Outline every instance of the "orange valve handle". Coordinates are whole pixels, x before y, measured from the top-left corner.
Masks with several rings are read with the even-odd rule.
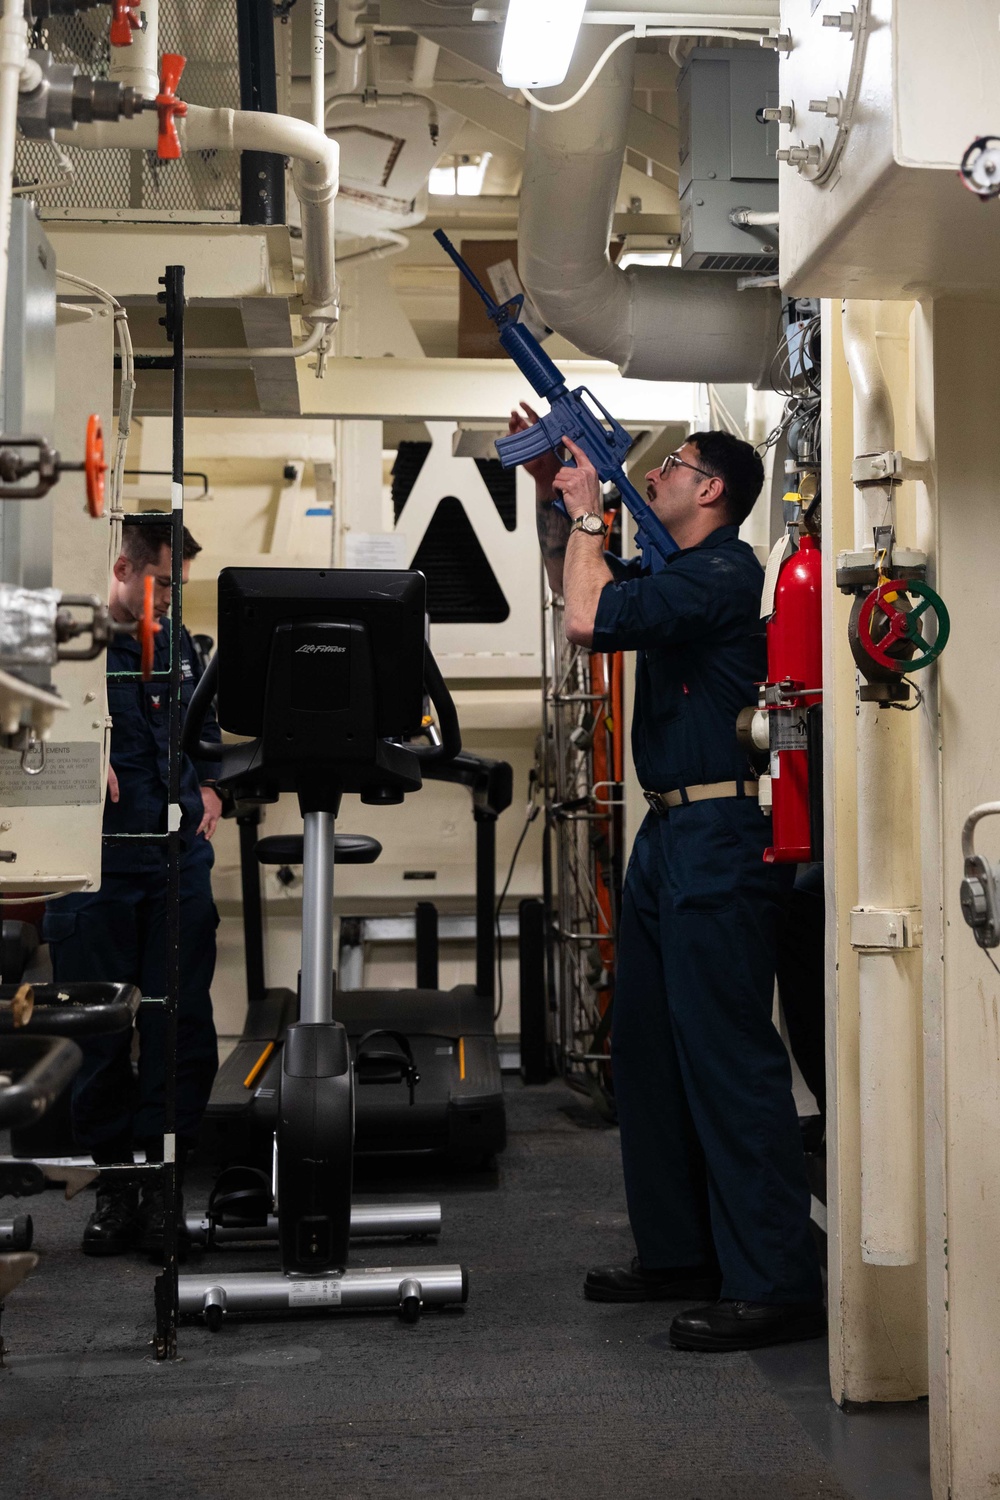
[[[144,581],[144,595],[142,615],[137,627],[137,634],[141,649],[141,672],[143,681],[147,682],[151,679],[153,671],[155,637],[160,633],[161,627],[154,615],[154,578],[148,575]]]
[[[187,59],[181,54],[164,53],[161,59],[160,80],[160,91],[155,100],[159,123],[157,149],[157,157],[162,160],[179,160],[182,154],[174,116],[186,116],[187,104],[176,97],[176,90]]]
[[[110,42],[113,47],[130,46],[132,42],[132,32],[143,28],[139,13],[142,0],[113,0],[113,13],[110,30]]]
[[[100,518],[104,511],[105,487],[105,477],[108,467],[105,456],[102,422],[99,415],[91,414],[88,419],[86,431],[84,467],[88,511],[92,518]]]

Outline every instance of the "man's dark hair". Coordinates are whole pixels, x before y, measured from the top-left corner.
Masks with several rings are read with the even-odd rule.
[[[750,513],[762,489],[764,478],[764,471],[762,461],[752,445],[726,431],[714,430],[692,433],[685,441],[696,446],[704,468],[715,477],[722,479],[725,489],[728,523],[740,526]]]
[[[122,526],[121,552],[135,568],[142,569],[158,562],[163,547],[172,548],[172,527],[169,522],[145,524],[126,523]],[[185,525],[183,529],[183,561],[191,560],[203,550]]]

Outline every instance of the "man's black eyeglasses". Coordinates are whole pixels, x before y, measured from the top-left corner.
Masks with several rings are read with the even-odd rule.
[[[675,452],[667,455],[660,467],[659,475],[663,478],[672,467],[686,467],[707,477],[714,478],[719,477],[683,459]]]

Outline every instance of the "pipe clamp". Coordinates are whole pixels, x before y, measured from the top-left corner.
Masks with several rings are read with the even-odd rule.
[[[882,909],[856,907],[851,910],[850,936],[852,948],[859,952],[888,952],[916,949],[922,947],[922,910],[918,908]]]

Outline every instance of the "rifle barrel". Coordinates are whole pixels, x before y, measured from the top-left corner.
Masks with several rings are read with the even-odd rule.
[[[472,270],[459,253],[443,230],[439,229],[434,232],[434,237],[450,257],[461,273],[482,299],[490,316],[493,317],[499,310],[498,304],[485,289]]]

